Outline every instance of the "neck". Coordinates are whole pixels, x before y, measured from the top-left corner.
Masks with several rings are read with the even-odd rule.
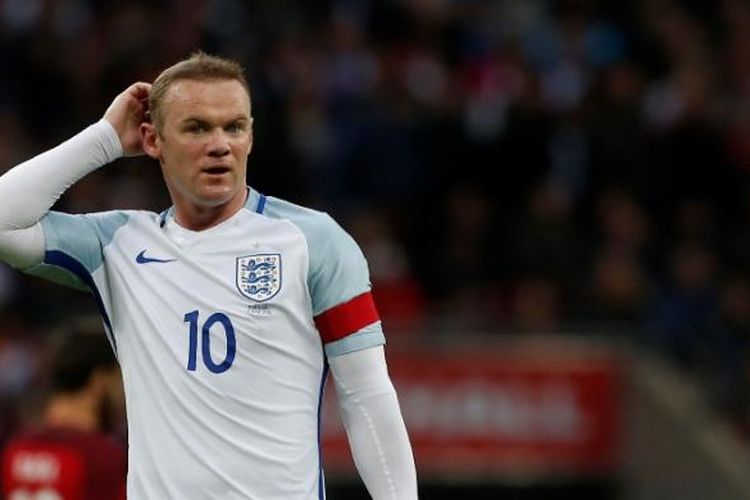
[[[80,394],[61,395],[55,396],[47,406],[45,413],[45,424],[55,427],[61,427],[89,432],[94,432],[99,430],[99,406],[97,401],[87,393],[78,393]]]
[[[222,205],[214,206],[204,206],[193,203],[181,203],[177,200],[174,200],[174,214],[175,220],[181,227],[195,231],[199,231],[211,228],[223,222],[231,217],[239,211],[244,206],[248,193],[246,189]]]

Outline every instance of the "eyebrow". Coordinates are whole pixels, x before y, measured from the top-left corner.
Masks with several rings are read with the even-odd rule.
[[[201,117],[195,116],[188,116],[181,121],[181,123],[197,122],[198,123],[210,123],[210,120]],[[239,115],[226,121],[226,123],[232,123],[240,121],[250,121],[250,119],[247,115]]]

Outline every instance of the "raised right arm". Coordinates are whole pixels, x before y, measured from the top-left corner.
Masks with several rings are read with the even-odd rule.
[[[85,175],[125,154],[134,155],[142,152],[138,128],[145,119],[146,105],[150,85],[145,83],[135,83],[116,97],[101,120],[60,145],[16,166],[0,177],[0,259],[21,269],[43,262],[45,247],[44,235],[40,221],[64,191]]]

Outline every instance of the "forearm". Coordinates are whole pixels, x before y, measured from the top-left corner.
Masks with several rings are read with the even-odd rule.
[[[417,498],[417,486],[414,460],[395,391],[389,379],[382,347],[377,347],[334,358],[330,361],[340,402],[342,418],[347,432],[355,463],[370,494],[376,500],[411,500]]]
[[[121,156],[121,148],[115,132],[106,121],[100,120],[69,140],[13,168],[0,177],[0,231],[28,228],[39,221],[66,189],[78,180],[95,169]]]
[[[24,267],[42,260],[44,240],[38,222],[45,215],[66,189],[88,173],[120,156],[122,151],[117,134],[108,122],[101,120],[64,143],[13,168],[0,177],[0,259],[18,267]]]

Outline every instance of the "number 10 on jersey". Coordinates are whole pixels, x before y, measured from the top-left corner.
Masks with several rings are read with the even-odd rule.
[[[206,319],[201,328],[201,355],[203,363],[209,371],[218,374],[225,372],[230,368],[234,360],[236,352],[236,339],[234,329],[229,317],[222,313],[217,312],[212,314]],[[183,321],[189,323],[189,349],[187,365],[187,371],[196,371],[198,351],[198,332],[200,320],[198,309],[185,314]],[[226,338],[226,353],[224,359],[219,363],[215,363],[211,353],[211,330],[218,322],[217,328],[222,328]]]

